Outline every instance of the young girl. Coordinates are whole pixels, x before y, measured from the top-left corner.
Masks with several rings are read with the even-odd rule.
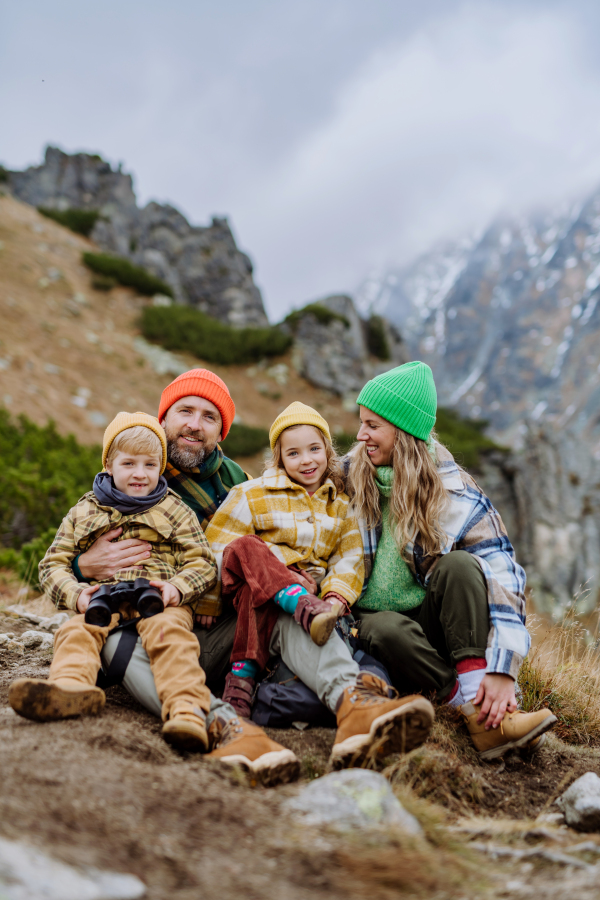
[[[324,644],[331,634],[338,616],[346,611],[361,593],[364,573],[363,546],[356,519],[349,513],[349,501],[327,423],[317,411],[299,402],[294,402],[276,419],[270,430],[271,457],[262,476],[233,488],[205,532],[219,566],[219,586],[223,599],[232,603],[239,614],[232,654],[232,671],[227,677],[223,699],[231,703],[241,715],[249,717],[255,678],[268,661],[270,638],[281,610],[290,614],[318,645]]]

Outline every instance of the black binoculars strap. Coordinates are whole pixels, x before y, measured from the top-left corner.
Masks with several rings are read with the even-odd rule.
[[[135,619],[118,626],[110,633],[113,634],[117,631],[123,631],[114,654],[106,671],[101,669],[98,674],[97,686],[106,689],[115,685],[121,684],[135,648],[138,638]]]

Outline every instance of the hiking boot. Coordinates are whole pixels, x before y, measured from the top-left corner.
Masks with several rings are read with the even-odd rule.
[[[255,679],[247,676],[242,677],[230,672],[226,677],[225,686],[221,700],[230,704],[240,716],[249,719],[251,715],[254,691],[256,683]]]
[[[208,750],[209,742],[205,724],[205,713],[198,707],[189,710],[176,712],[164,723],[162,731],[165,741],[178,750],[204,752]]]
[[[70,679],[62,679],[54,681],[26,678],[19,678],[10,685],[8,696],[9,702],[14,711],[28,719],[40,722],[55,721],[78,716],[95,716],[104,708],[106,700],[104,691],[95,686],[86,685]]]
[[[298,778],[300,771],[300,762],[294,753],[269,738],[261,728],[241,718],[223,719],[215,718],[209,729],[209,734],[214,744],[214,749],[206,756],[229,766],[239,765],[267,787],[290,782]]]
[[[293,617],[310,636],[314,643],[318,646],[323,646],[329,638],[343,609],[342,604],[336,603],[331,604],[327,601],[322,600],[312,594],[305,594],[300,596]]]
[[[487,760],[499,757],[509,750],[527,746],[533,750],[539,749],[541,741],[535,746],[537,739],[544,734],[556,723],[557,719],[548,708],[530,714],[519,710],[513,713],[506,713],[498,728],[485,731],[485,722],[478,724],[477,719],[481,709],[470,702],[462,705],[459,709],[464,718],[473,743],[479,754],[480,758]]]
[[[375,675],[362,671],[357,678],[356,684],[343,692],[336,714],[338,727],[330,761],[333,768],[360,767],[368,755],[373,754],[380,758],[396,753],[409,752],[424,743],[433,724],[434,712],[432,704],[419,694],[400,698],[396,696],[390,700],[387,683]]]

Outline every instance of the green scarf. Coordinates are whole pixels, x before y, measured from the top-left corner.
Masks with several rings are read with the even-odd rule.
[[[221,448],[217,446],[200,467],[196,467],[190,470],[177,470],[169,461],[164,472],[169,487],[178,494],[181,498],[196,514],[203,530],[205,530],[209,522],[232,488],[248,479],[241,467],[231,460],[225,457]]]
[[[365,594],[356,604],[360,608],[379,611],[390,610],[400,612],[413,609],[422,603],[426,592],[419,584],[408,565],[401,556],[390,521],[389,500],[392,491],[394,472],[391,466],[379,466],[374,480],[381,495],[382,525],[382,534],[378,544],[374,563]]]

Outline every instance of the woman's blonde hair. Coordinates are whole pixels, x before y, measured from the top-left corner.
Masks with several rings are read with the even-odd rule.
[[[107,456],[106,465],[111,465],[118,452],[130,453],[134,455],[141,454],[145,454],[158,457],[161,462],[163,458],[163,451],[161,442],[157,435],[147,427],[141,425],[137,425],[123,430],[115,437],[110,446]]]
[[[346,480],[342,471],[340,460],[332,443],[329,439],[320,429],[313,425],[311,425],[318,433],[324,443],[327,461],[327,466],[323,478],[323,482],[329,477],[332,481],[338,493],[346,492]],[[288,427],[283,430],[277,439],[272,451],[271,456],[266,459],[264,466],[264,470],[273,467],[285,469],[282,458],[281,443],[281,438],[284,433],[303,426],[299,424]]]
[[[390,463],[394,472],[389,505],[390,518],[397,545],[402,556],[409,541],[418,541],[426,555],[436,555],[445,543],[446,536],[440,524],[440,519],[447,502],[447,495],[435,461],[430,452],[426,441],[418,439],[397,427]],[[364,441],[352,447],[348,481],[348,491],[352,499],[352,509],[357,516],[364,518],[369,528],[375,527],[381,518],[380,493],[375,481],[376,468],[369,458]]]

